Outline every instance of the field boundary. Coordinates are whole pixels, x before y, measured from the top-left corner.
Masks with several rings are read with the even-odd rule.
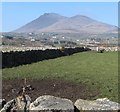
[[[40,50],[22,51],[16,51],[6,52],[2,52],[2,68],[9,68],[21,65],[30,64],[34,62],[36,62],[44,60],[53,59],[59,57],[71,55],[75,53],[86,51],[90,51],[92,49],[81,47],[77,47],[75,48],[56,49],[52,49]]]

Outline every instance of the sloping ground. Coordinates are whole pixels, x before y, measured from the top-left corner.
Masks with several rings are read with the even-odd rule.
[[[36,79],[39,80],[54,79],[65,80],[66,82],[70,81],[74,83],[71,84],[77,83],[80,85],[87,85],[87,88],[90,88],[94,90],[99,90],[99,94],[97,94],[96,98],[102,98],[106,97],[113,101],[119,102],[118,101],[118,53],[116,52],[107,52],[103,53],[91,52],[81,52],[83,53],[78,53],[73,55],[49,60],[43,61],[36,63],[26,65],[17,67],[3,69],[3,83],[5,82],[4,80],[12,80],[10,81],[6,81],[6,87],[13,82],[14,88],[17,82],[18,84],[17,80],[15,83],[14,79],[21,79],[25,78],[33,80],[34,78],[33,86],[36,82],[37,84]],[[47,89],[51,89],[51,86],[49,86],[49,81],[45,81],[43,84],[41,81],[39,81],[40,89],[41,90],[45,89],[45,87],[50,87]],[[78,90],[74,92],[74,97],[80,94],[85,93],[79,89],[75,89]],[[65,86],[64,82],[59,88],[58,90],[65,87]],[[68,87],[67,89],[63,89],[69,91],[67,92],[69,93],[65,92],[67,94],[72,92],[70,91]],[[73,86],[72,85],[73,90],[71,91],[73,91],[75,87]],[[90,95],[90,92],[88,92],[88,95]],[[86,97],[87,95],[85,94],[84,96]],[[5,89],[5,86],[2,88]],[[12,91],[10,90],[9,90],[10,92]],[[42,86],[45,85],[47,86]],[[47,84],[48,82],[48,86]]]
[[[33,88],[33,90],[29,91],[27,91],[27,93],[31,98],[33,101],[38,97],[42,95],[51,95],[59,97],[67,98],[72,100],[74,103],[77,99],[81,98],[86,99],[92,99],[96,96],[97,96],[99,92],[98,91],[97,89],[93,91],[94,90],[90,90],[90,88],[89,88],[85,85],[81,84],[77,84],[69,81],[58,80],[52,79],[54,80],[27,80],[27,83],[31,85]],[[23,80],[19,80],[18,79],[14,80],[3,80],[3,98],[4,98],[9,101],[10,100],[16,97],[14,96],[17,96],[17,92],[21,89],[20,88],[23,84]]]
[[[18,29],[13,32],[40,32],[38,33],[43,32],[56,32],[69,33],[73,32],[71,33],[85,33],[96,34],[107,33],[111,32],[112,33],[117,32],[117,27],[94,20],[91,18],[85,16],[79,15],[74,16],[69,18],[68,17],[64,17],[58,14],[52,13],[49,13],[42,15],[38,18]]]

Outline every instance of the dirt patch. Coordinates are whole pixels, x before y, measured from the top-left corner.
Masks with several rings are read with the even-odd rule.
[[[73,102],[80,98],[85,99],[92,99],[99,94],[99,91],[98,90],[94,90],[94,91],[89,89],[86,85],[81,84],[77,84],[72,82],[60,80],[56,80],[52,79],[54,80],[27,80],[27,84],[33,85],[31,86],[35,89],[29,92],[26,93],[32,98],[30,99],[34,100],[38,97],[42,95],[53,95],[58,97],[67,98],[73,101]],[[3,80],[2,89],[3,89],[2,92],[3,98],[7,99],[8,100],[15,98],[16,95],[17,97],[17,90],[18,92],[21,86],[22,88],[23,84],[23,80]]]

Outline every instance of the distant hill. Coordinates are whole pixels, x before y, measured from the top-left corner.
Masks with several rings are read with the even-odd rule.
[[[42,15],[38,18],[29,23],[22,27],[14,31],[15,32],[23,33],[26,32],[38,32],[36,33],[43,32],[52,32],[69,33],[83,33],[94,34],[111,33],[117,33],[117,27],[115,26],[100,22],[91,18],[85,16],[79,15],[78,15],[71,17],[65,17],[55,13],[46,13]]]
[[[67,17],[62,16],[54,13],[44,13],[46,14],[42,15],[38,18],[29,23],[18,29],[13,32],[36,32],[37,30],[45,28],[53,24],[54,24],[59,21],[66,19]]]

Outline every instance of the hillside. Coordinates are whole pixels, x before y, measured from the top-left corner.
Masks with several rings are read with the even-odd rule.
[[[93,34],[110,33],[116,33],[117,31],[117,27],[115,26],[100,22],[91,18],[81,15],[77,15],[72,17],[65,17],[55,13],[46,13],[42,15],[38,18],[18,29],[13,32],[38,32],[36,33],[45,32],[52,32],[69,33],[84,33]]]
[[[66,19],[66,17],[53,13],[48,14],[50,13],[46,13],[42,15],[38,18],[32,21],[18,29],[13,32],[34,32],[38,30],[39,29],[45,28],[55,23],[64,19]]]

